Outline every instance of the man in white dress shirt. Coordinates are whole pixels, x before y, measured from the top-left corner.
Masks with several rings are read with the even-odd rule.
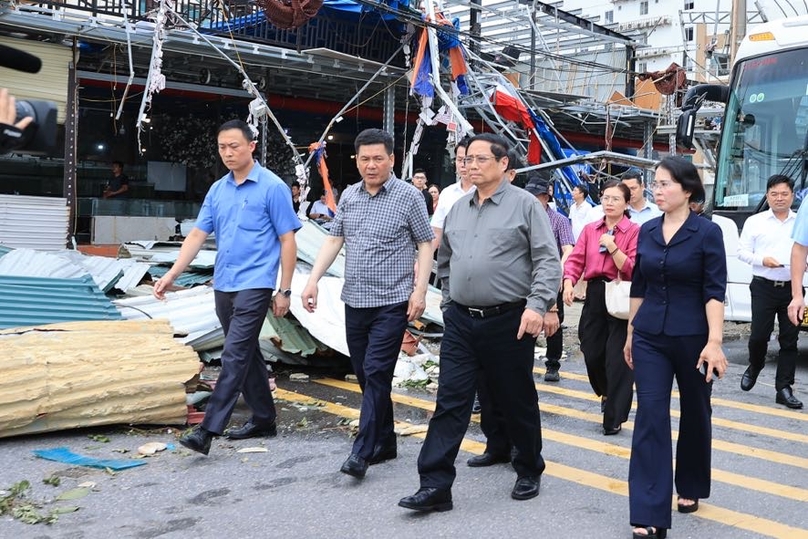
[[[444,223],[446,217],[449,211],[452,207],[461,197],[475,189],[475,187],[468,178],[467,172],[463,160],[466,155],[466,150],[469,138],[463,138],[457,145],[455,149],[455,162],[458,181],[453,184],[446,187],[440,194],[438,204],[431,219],[431,225],[436,238],[433,241],[433,248],[437,249],[441,242]]]
[[[750,284],[752,317],[751,332],[748,344],[749,356],[749,366],[741,378],[741,389],[748,392],[754,386],[760,372],[764,368],[769,339],[774,327],[775,315],[778,320],[780,349],[775,379],[776,403],[799,410],[804,404],[795,397],[792,390],[798,353],[797,344],[800,329],[788,320],[788,307],[792,297],[791,288],[790,262],[793,243],[792,236],[796,215],[791,209],[794,198],[793,181],[785,175],[774,175],[768,179],[766,197],[769,209],[749,217],[744,224],[738,248],[738,259],[752,265],[752,280]]]
[[[572,193],[572,197],[574,202],[569,208],[569,216],[571,223],[573,237],[576,243],[584,226],[592,221],[592,205],[586,200],[589,195],[589,191],[586,184],[582,183],[573,188]]]

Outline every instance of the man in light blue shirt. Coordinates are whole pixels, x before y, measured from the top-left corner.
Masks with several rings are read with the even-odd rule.
[[[790,261],[790,269],[792,300],[788,307],[788,315],[791,323],[798,327],[802,325],[805,308],[803,280],[808,265],[806,261],[808,254],[808,204],[804,201],[808,199],[803,199],[796,216],[791,237],[794,241],[791,252]]]
[[[222,370],[206,408],[205,418],[201,425],[178,440],[185,447],[207,455],[213,437],[223,434],[240,394],[244,397],[253,414],[242,427],[230,429],[225,433],[231,440],[276,435],[276,412],[269,386],[266,365],[258,344],[259,332],[272,302],[274,316],[284,316],[289,310],[292,277],[297,255],[295,233],[301,225],[293,209],[289,187],[277,176],[254,161],[252,155],[256,145],[251,128],[242,120],[231,120],[220,126],[217,137],[220,157],[230,171],[213,185],[206,196],[195,226],[184,241],[175,265],[153,285],[155,298],[164,299],[166,290],[194,259],[210,233],[215,232],[217,247],[214,271],[214,283],[216,311],[225,333],[224,351],[221,358]],[[277,282],[279,263],[281,267],[280,288],[273,301],[272,294]]]
[[[629,188],[631,195],[628,207],[630,220],[640,225],[659,215],[663,214],[654,203],[648,201],[645,197],[645,187],[641,171],[638,169],[631,169],[621,175],[621,181]]]

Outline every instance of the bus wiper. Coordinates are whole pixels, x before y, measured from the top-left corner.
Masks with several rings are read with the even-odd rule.
[[[795,192],[805,188],[806,178],[808,175],[808,131],[807,131],[803,148],[795,151],[778,173],[786,176],[790,178],[798,178],[799,182],[795,182]]]

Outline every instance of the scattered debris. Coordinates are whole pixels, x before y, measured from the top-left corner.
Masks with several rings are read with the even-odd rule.
[[[40,523],[53,524],[58,520],[58,515],[77,511],[80,507],[72,506],[58,506],[44,514],[39,511],[44,504],[31,501],[26,495],[31,486],[27,479],[14,484],[9,490],[0,491],[0,515],[8,515],[15,519],[27,524],[36,524]],[[70,493],[74,491],[68,491],[56,497],[53,501],[62,501],[84,496]]]
[[[99,434],[90,434],[89,433],[88,438],[94,441],[104,443],[108,443],[110,442],[110,438],[108,436]]]
[[[265,448],[261,447],[248,447],[237,450],[237,453],[265,453],[269,451]]]
[[[309,375],[304,373],[293,373],[289,375],[289,380],[293,382],[308,382],[310,379]]]
[[[354,374],[347,374],[344,378],[346,382],[353,383],[358,383],[358,379],[356,375]]]
[[[85,497],[90,493],[90,489],[85,487],[79,487],[64,492],[58,495],[55,499],[59,501],[72,500],[79,499]]]
[[[409,436],[417,434],[426,433],[428,429],[428,425],[424,424],[422,425],[414,425],[402,428],[396,428],[396,433],[401,436]]]
[[[158,452],[164,451],[168,448],[167,444],[160,442],[149,442],[137,448],[137,451],[140,455],[149,456],[153,455]]]
[[[56,487],[60,485],[61,481],[61,478],[57,475],[54,474],[48,477],[44,478],[43,479],[43,483],[49,485]]]

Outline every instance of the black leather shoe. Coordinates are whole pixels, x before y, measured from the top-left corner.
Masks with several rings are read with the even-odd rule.
[[[196,452],[206,455],[208,455],[214,435],[210,432],[201,427],[196,427],[190,432],[179,438],[179,443],[183,446]]]
[[[560,381],[559,367],[552,367],[548,366],[545,373],[544,378],[544,382],[556,382]]]
[[[540,487],[540,477],[534,477],[524,476],[518,478],[511,493],[511,498],[518,500],[526,500],[538,496]]]
[[[373,465],[397,458],[397,447],[394,441],[394,444],[376,445],[373,453],[368,461],[368,465]]]
[[[453,506],[451,490],[447,489],[429,488],[420,488],[414,495],[405,497],[400,500],[398,505],[405,508],[417,511],[427,512],[432,511],[442,512],[452,510]]]
[[[615,435],[621,432],[622,428],[622,425],[617,425],[619,426],[608,428],[604,427],[603,430],[603,434],[606,436]]]
[[[748,391],[752,389],[756,383],[758,377],[762,369],[763,368],[757,368],[751,365],[750,365],[743,374],[740,386],[743,391]]]
[[[476,394],[475,395],[475,396],[472,408],[472,414],[480,414],[482,409],[481,406],[480,402]]]
[[[484,452],[483,454],[472,457],[467,460],[467,465],[470,467],[486,467],[501,463],[507,463],[511,462],[511,458],[510,454],[505,455],[495,454]]]
[[[355,454],[351,454],[347,460],[343,464],[340,470],[341,472],[352,476],[358,479],[361,479],[365,477],[368,466],[368,462],[366,460]]]
[[[791,387],[785,387],[777,392],[776,399],[776,403],[784,405],[792,409],[803,409],[803,403],[794,396]]]
[[[225,436],[230,439],[235,440],[245,439],[257,437],[273,437],[277,435],[277,428],[275,422],[267,425],[258,425],[252,422],[252,420],[248,420],[243,426],[229,429],[225,432]]]

